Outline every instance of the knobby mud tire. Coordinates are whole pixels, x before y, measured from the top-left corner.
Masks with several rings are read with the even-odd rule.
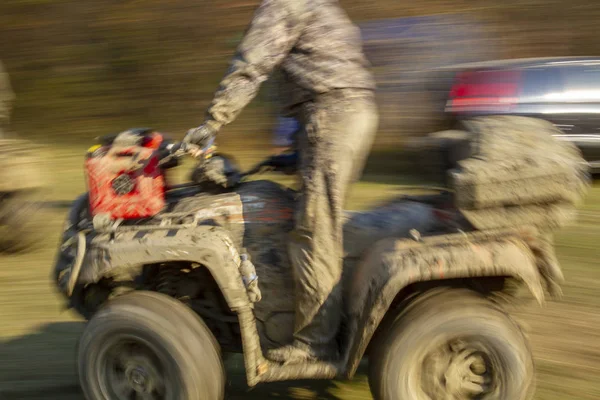
[[[225,374],[218,344],[210,331],[197,315],[184,305],[176,300],[158,293],[140,291],[118,297],[110,301],[96,313],[87,325],[80,340],[78,352],[78,368],[80,383],[87,399],[113,400],[115,397],[106,396],[111,390],[101,361],[116,337],[121,337],[139,341],[155,351],[157,363],[164,367],[163,378],[170,389],[166,396],[167,400],[187,399],[192,400],[220,400],[224,398]]]
[[[0,252],[9,253],[17,253],[32,250],[40,246],[46,233],[46,224],[41,214],[43,203],[37,199],[35,193],[13,193],[4,195],[2,200],[0,200]]]
[[[520,328],[508,315],[495,304],[477,293],[467,290],[449,289],[432,291],[417,298],[400,314],[378,338],[369,356],[369,383],[375,400],[421,400],[433,398],[460,400],[469,398],[527,400],[533,396],[535,384],[533,359],[528,342]],[[477,379],[487,383],[481,386],[490,392],[480,397],[464,394],[462,382],[451,382],[451,378],[461,374],[449,374],[450,366],[439,375],[427,355],[432,354],[439,358],[438,346],[456,346],[462,342],[463,350],[474,351],[461,354],[477,354],[480,363]],[[468,367],[467,374],[473,373],[473,364],[464,364]],[[471,390],[471,386],[465,386],[467,391]]]

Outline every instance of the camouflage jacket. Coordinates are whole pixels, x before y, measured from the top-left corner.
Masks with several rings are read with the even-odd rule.
[[[336,0],[263,0],[256,11],[226,75],[223,79],[208,110],[208,120],[218,128],[231,122],[256,95],[260,86],[275,68],[280,68],[285,86],[286,100],[285,109],[289,111],[320,94],[336,89],[375,89],[375,82],[368,69],[369,65],[363,53],[360,30],[350,20]]]

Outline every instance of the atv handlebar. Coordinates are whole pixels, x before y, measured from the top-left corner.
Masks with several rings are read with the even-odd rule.
[[[289,175],[296,173],[298,162],[298,152],[289,152],[281,154],[275,155],[268,158],[243,174],[244,177],[250,176],[265,171],[273,171],[282,172]]]
[[[239,175],[244,178],[261,172],[272,171],[282,172],[289,175],[296,173],[298,162],[298,152],[287,152],[280,154],[271,156],[266,159],[247,171]],[[166,144],[164,148],[168,154],[168,159],[177,159],[187,155],[204,161],[210,158],[215,151],[214,140],[212,140],[203,147],[188,143],[182,142],[174,142]]]
[[[177,157],[180,157],[189,154],[194,154],[200,151],[200,147],[188,143],[180,142],[175,142],[167,145],[166,148],[170,155]]]
[[[195,158],[205,157],[213,153],[215,148],[214,143],[214,139],[212,139],[203,147],[194,144],[183,142],[173,142],[166,145],[165,148],[170,156],[177,158],[187,155],[189,155]]]

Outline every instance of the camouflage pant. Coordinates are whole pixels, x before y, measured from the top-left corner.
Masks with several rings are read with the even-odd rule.
[[[295,227],[289,246],[291,261],[294,269],[296,288],[296,310],[295,339],[318,350],[327,347],[335,338],[341,321],[342,305],[342,289],[341,284],[343,249],[342,233],[344,205],[349,185],[359,177],[371,148],[378,124],[378,114],[373,94],[369,91],[340,90],[320,96],[316,101],[303,105],[302,117],[305,128],[299,135],[298,141],[301,157],[300,171],[302,182],[302,189],[296,212]]]

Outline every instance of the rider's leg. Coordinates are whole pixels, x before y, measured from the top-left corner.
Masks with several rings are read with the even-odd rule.
[[[342,309],[342,290],[341,286],[343,241],[342,234],[344,204],[348,186],[360,173],[370,149],[377,126],[377,112],[372,94],[366,93],[361,96],[337,98],[328,96],[306,106],[306,129],[299,139],[302,160],[301,164],[302,190],[297,209],[295,230],[292,234],[289,248],[291,262],[293,266],[296,286],[296,310],[295,339],[293,345],[269,352],[269,359],[285,362],[300,362],[310,359],[326,359],[336,355],[336,337],[340,325]]]

